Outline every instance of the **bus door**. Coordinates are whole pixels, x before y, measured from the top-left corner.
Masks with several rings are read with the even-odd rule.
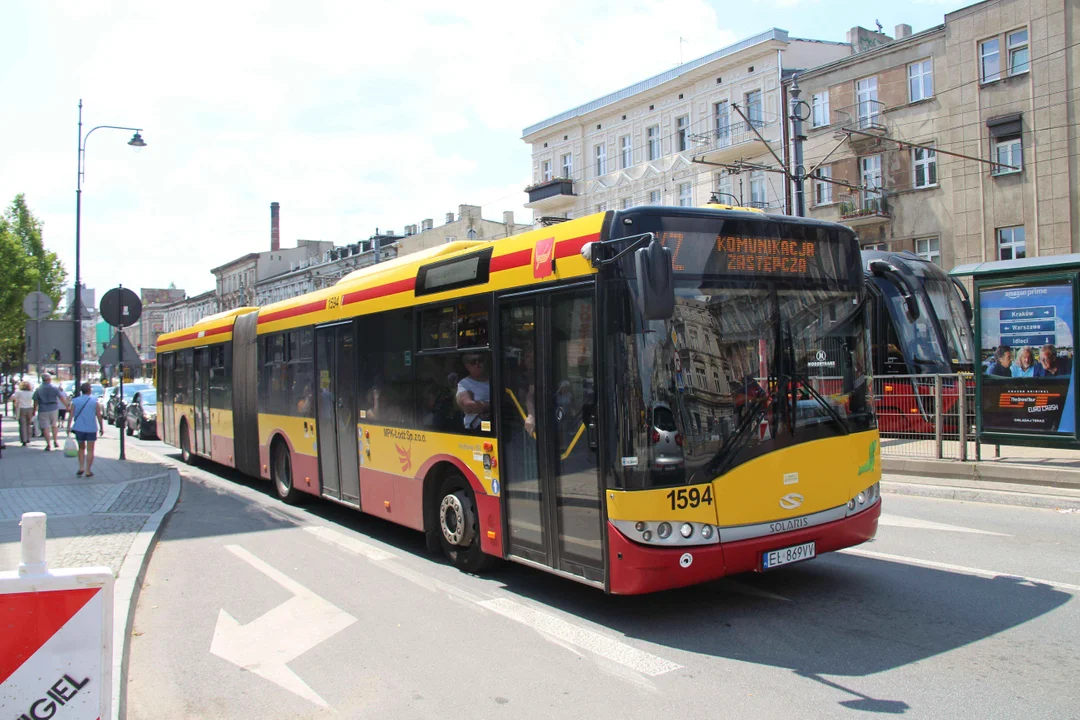
[[[177,354],[170,353],[159,356],[159,365],[161,369],[158,388],[158,398],[162,405],[162,415],[158,423],[158,433],[161,439],[168,444],[176,444],[175,440],[174,415],[175,369]]]
[[[194,452],[209,456],[211,441],[209,393],[210,379],[209,347],[202,347],[194,350],[193,416],[194,426]]]
[[[360,501],[355,388],[356,357],[354,328],[352,322],[316,328],[316,379],[319,386],[317,392],[317,433],[323,495],[358,506]]]
[[[501,359],[499,416],[502,499],[510,555],[598,583],[604,581],[603,517],[597,452],[599,432],[597,425],[594,344],[594,289],[590,286],[504,297],[499,305]]]

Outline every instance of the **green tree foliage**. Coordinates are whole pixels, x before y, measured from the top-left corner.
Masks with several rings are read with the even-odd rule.
[[[19,193],[0,217],[0,363],[7,370],[21,367],[26,317],[21,307],[26,296],[40,287],[54,302],[58,309],[67,273],[56,254],[46,249],[42,237],[42,223],[28,208],[24,195]]]

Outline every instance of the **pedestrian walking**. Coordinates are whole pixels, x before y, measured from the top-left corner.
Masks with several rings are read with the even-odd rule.
[[[62,391],[52,382],[51,374],[46,373],[42,375],[43,384],[36,389],[33,396],[35,413],[38,417],[38,422],[45,440],[45,451],[55,448],[59,448],[57,437],[59,428],[58,411],[63,395]],[[49,445],[49,431],[50,427],[52,432],[52,446]]]
[[[78,447],[79,468],[76,475],[81,476],[93,477],[92,467],[94,459],[95,445],[98,434],[104,435],[104,419],[100,405],[92,394],[91,383],[85,382],[80,387],[81,394],[73,400],[69,411],[68,432],[74,432]]]
[[[15,392],[13,398],[14,404],[13,408],[18,420],[19,426],[20,439],[22,446],[26,447],[32,438],[32,424],[34,413],[34,396],[29,382],[24,380],[19,384],[19,390]]]

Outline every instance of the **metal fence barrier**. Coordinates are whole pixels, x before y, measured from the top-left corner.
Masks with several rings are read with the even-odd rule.
[[[975,437],[975,385],[973,376],[961,374],[944,375],[889,375],[874,378],[874,395],[883,455],[890,456],[964,460],[980,458],[981,450]]]

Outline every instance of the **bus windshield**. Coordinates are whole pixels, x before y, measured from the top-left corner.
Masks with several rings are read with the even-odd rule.
[[[739,247],[715,233],[679,231],[680,253],[674,260],[677,287],[674,316],[668,321],[643,321],[625,296],[634,294],[625,282],[610,281],[608,291],[610,312],[626,314],[608,343],[617,411],[625,414],[618,423],[624,487],[638,488],[710,481],[749,459],[793,444],[866,430],[874,426],[869,376],[868,334],[861,294],[862,269],[848,264],[846,236],[798,241],[800,227],[777,224],[739,228],[736,236],[754,235],[789,244],[782,250],[769,245],[770,260],[750,254],[740,258],[718,256],[717,248]],[[656,408],[668,409],[683,442],[677,450],[665,445],[663,435],[651,432],[647,418],[656,416]],[[660,236],[672,248],[669,231]],[[678,462],[672,462],[672,452],[682,453]]]

